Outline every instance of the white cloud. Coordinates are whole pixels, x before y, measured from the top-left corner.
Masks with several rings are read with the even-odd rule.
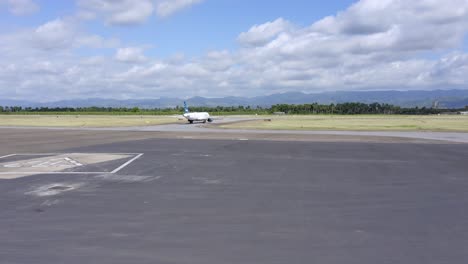
[[[146,60],[146,58],[144,55],[143,49],[138,47],[128,47],[126,48],[119,48],[116,53],[115,58],[119,61],[127,63],[135,63],[142,62]]]
[[[8,61],[18,59],[29,58],[33,60],[38,56],[52,57],[60,59],[62,55],[66,55],[79,48],[101,49],[110,48],[114,49],[120,45],[120,40],[113,38],[108,39],[98,35],[86,33],[74,20],[58,18],[47,22],[34,28],[24,29],[13,33],[0,35],[0,60]]]
[[[78,0],[78,6],[83,9],[82,14],[86,14],[88,18],[93,17],[93,13],[101,14],[107,23],[113,25],[129,25],[140,24],[144,22],[153,14],[154,8],[153,1],[149,0],[140,0],[136,1],[130,0]]]
[[[179,11],[201,2],[204,0],[140,0],[136,1],[132,0],[78,0],[78,5],[80,9],[78,16],[86,20],[95,18],[97,16],[102,16],[109,25],[135,25],[144,23],[147,19],[153,15],[155,11],[158,16],[163,17],[167,17]]]
[[[46,24],[41,25],[35,29],[33,35],[31,35],[32,39],[32,44],[44,49],[49,49],[66,48],[72,45],[73,42],[76,37],[76,30],[72,24],[68,23],[61,19],[57,19],[44,23]]]
[[[75,41],[74,45],[75,49],[77,47],[85,47],[99,49],[106,49],[115,48],[119,46],[120,44],[120,40],[116,38],[109,38],[107,39],[99,35],[93,34],[86,34],[80,33],[82,34],[79,34]]]
[[[48,100],[82,97],[146,98],[164,96],[219,96],[234,95],[251,96],[290,91],[314,92],[331,90],[420,89],[438,89],[465,87],[468,83],[468,55],[462,45],[468,31],[468,2],[464,0],[450,0],[443,3],[433,0],[425,0],[413,2],[400,0],[362,0],[334,16],[326,17],[307,26],[299,26],[282,18],[251,27],[237,37],[240,44],[238,50],[215,50],[196,57],[187,57],[180,53],[166,59],[145,56],[143,43],[128,47],[96,35],[86,33],[72,21],[61,19],[51,21],[34,29],[12,35],[0,36],[0,75],[0,93],[3,97]],[[75,53],[77,47],[119,47],[114,56],[85,56]]]
[[[379,35],[386,37],[378,42],[391,42],[391,48],[410,51],[452,48],[460,45],[460,41],[467,30],[468,24],[468,2],[464,0],[450,0],[443,3],[433,0],[415,1],[411,2],[400,0],[386,0],[382,1],[370,0],[361,0],[345,11],[335,16],[325,18],[313,24],[310,29],[326,36],[336,38],[356,39],[364,42]],[[380,44],[383,49],[389,47]]]
[[[156,11],[159,17],[167,17],[179,11],[189,7],[195,4],[197,4],[202,2],[205,0],[158,0],[156,6]]]
[[[49,21],[32,30],[27,31],[17,34],[15,40],[19,42],[18,45],[23,46],[29,46],[38,49],[47,51],[48,50],[60,50],[73,49],[82,47],[97,48],[114,48],[119,44],[119,40],[115,39],[106,39],[98,35],[84,32],[74,19],[66,19],[57,18],[57,19]]]
[[[278,36],[280,33],[287,32],[293,29],[293,25],[288,21],[287,21],[282,18],[279,18],[274,21],[259,25],[256,25],[250,28],[249,31],[241,33],[238,38],[239,42],[244,45],[260,45],[264,44],[269,41]]]
[[[0,5],[2,2],[6,3],[9,11],[11,13],[18,16],[27,15],[35,13],[40,9],[39,7],[34,1],[30,0],[0,0]]]

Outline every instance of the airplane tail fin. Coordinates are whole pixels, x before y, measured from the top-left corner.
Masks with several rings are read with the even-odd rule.
[[[187,106],[187,104],[184,100],[184,113],[189,113],[189,110]]]

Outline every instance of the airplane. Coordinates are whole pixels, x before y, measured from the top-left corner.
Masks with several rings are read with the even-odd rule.
[[[188,120],[190,124],[193,124],[194,121],[200,121],[204,123],[206,123],[206,121],[210,122],[214,121],[213,120],[207,112],[189,112],[189,110],[185,101],[184,102],[184,112],[183,116]]]

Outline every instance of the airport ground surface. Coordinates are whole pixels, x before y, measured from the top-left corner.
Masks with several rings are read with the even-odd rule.
[[[184,118],[176,116],[151,117],[127,116],[121,121],[119,116],[86,116],[78,118],[78,120],[84,119],[92,121],[74,123],[74,116],[66,116],[58,118],[54,116],[5,116],[21,122],[25,118],[29,121],[16,126],[11,123],[0,123],[0,129],[31,129],[54,130],[93,131],[149,132],[154,136],[155,132],[159,137],[167,136],[172,137],[176,135],[180,137],[199,138],[220,138],[228,139],[245,137],[255,139],[264,139],[309,140],[342,140],[375,141],[379,142],[411,139],[413,141],[428,141],[426,140],[464,143],[468,143],[468,132],[455,130],[455,127],[449,125],[450,129],[441,130],[445,125],[434,126],[436,130],[398,130],[397,128],[402,126],[398,125],[390,130],[382,129],[372,130],[368,123],[375,122],[374,118],[381,123],[388,119],[390,123],[402,118],[407,122],[413,123],[425,122],[426,116],[408,117],[366,116],[358,117],[333,117],[334,122],[346,123],[353,119],[358,119],[359,130],[351,130],[355,125],[343,130],[338,124],[332,125],[327,129],[298,130],[294,129],[270,129],[260,126],[255,129],[245,129],[242,124],[253,122],[263,122],[264,118],[252,116],[222,117],[217,117],[213,123],[202,123],[188,124]],[[290,120],[286,117],[275,117],[274,123],[287,121],[292,121],[297,128],[301,121],[296,119],[303,117],[292,116]],[[466,117],[460,116],[452,119],[457,121],[458,126],[464,127]],[[313,116],[305,116],[310,119],[306,121],[319,124],[325,121]],[[108,127],[93,127],[98,122],[105,124],[110,122],[114,125]],[[155,119],[147,124],[145,118]],[[440,119],[441,117],[436,116],[431,118]],[[139,123],[141,125],[131,125]],[[235,127],[240,124],[240,128]]]
[[[360,135],[334,135],[230,132],[124,131],[1,128],[0,135],[0,263],[188,263],[192,264],[245,263],[370,263],[468,263],[468,144],[424,139]],[[29,176],[28,169],[48,171]]]

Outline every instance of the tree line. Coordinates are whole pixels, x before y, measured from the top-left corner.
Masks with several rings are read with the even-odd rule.
[[[455,113],[464,110],[462,109],[442,109],[422,107],[402,107],[389,104],[372,103],[370,104],[354,102],[348,102],[350,103],[328,104],[329,105],[315,103],[311,104],[301,104],[299,105],[283,104],[272,105],[270,112],[283,112],[289,114],[338,114],[342,115],[365,114],[392,114],[415,115],[421,115],[438,114],[447,112],[451,112]]]
[[[421,115],[438,114],[446,112],[457,112],[467,110],[468,106],[463,109],[441,109],[421,107],[402,107],[389,104],[371,103],[371,104],[352,102],[347,103],[329,104],[320,104],[316,103],[308,104],[277,104],[270,107],[264,107],[258,106],[254,107],[248,106],[217,106],[213,107],[205,106],[198,106],[190,107],[191,112],[209,112],[213,114],[271,114],[275,113],[296,114],[337,114],[342,115],[365,114],[390,114]],[[0,106],[0,113],[5,114],[103,114],[121,114],[156,115],[179,114],[183,112],[183,108],[179,106],[172,108],[149,108],[127,107],[34,107],[8,106]]]

